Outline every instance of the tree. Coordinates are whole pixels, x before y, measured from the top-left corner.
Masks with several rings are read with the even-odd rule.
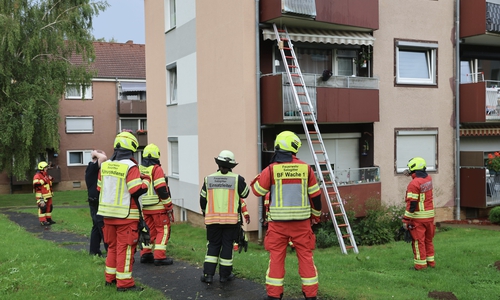
[[[108,6],[107,1],[79,0],[0,0],[0,170],[23,180],[35,166],[37,158],[46,154],[48,150],[57,153],[59,148],[58,124],[60,120],[58,113],[59,101],[69,83],[82,86],[90,84],[93,73],[90,65],[95,56],[92,41],[92,18]],[[81,58],[81,64],[75,65],[68,60],[73,54]]]

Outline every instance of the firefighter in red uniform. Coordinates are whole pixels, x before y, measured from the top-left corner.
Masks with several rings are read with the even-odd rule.
[[[267,299],[282,299],[285,270],[284,266],[287,247],[291,241],[295,247],[299,265],[299,272],[302,282],[302,289],[305,299],[316,299],[318,287],[318,275],[313,259],[313,250],[315,246],[315,236],[310,225],[319,223],[321,210],[321,192],[311,167],[295,156],[301,145],[301,141],[293,132],[283,131],[275,139],[275,153],[270,164],[254,179],[250,185],[254,194],[263,197],[270,191],[268,219],[268,227],[264,242],[264,246],[271,256],[266,276]]]
[[[409,173],[413,179],[408,185],[405,198],[406,204],[406,208],[403,220],[403,227],[407,230],[409,230],[413,240],[412,245],[414,256],[414,270],[420,270],[428,267],[435,267],[433,238],[435,233],[434,217],[435,215],[434,206],[432,178],[426,173],[426,163],[424,159],[420,157],[414,157],[408,161]]]
[[[143,158],[140,167],[141,173],[150,176],[152,183],[149,188],[147,193],[140,197],[143,208],[144,218],[150,230],[151,240],[151,245],[142,245],[141,256],[140,263],[153,263],[157,266],[173,264],[173,260],[166,257],[166,247],[170,237],[171,227],[171,221],[174,222],[173,211],[173,207],[170,196],[168,186],[165,180],[165,175],[160,163],[160,149],[154,144],[148,144],[143,151]]]
[[[104,216],[104,239],[108,246],[108,251],[106,259],[105,277],[107,287],[116,283],[117,291],[143,291],[142,287],[136,286],[132,274],[135,253],[139,238],[139,225],[140,212],[137,204],[139,196],[148,191],[151,177],[141,174],[133,155],[139,145],[135,136],[128,132],[121,132],[116,137],[114,143],[114,153],[110,160],[102,163],[98,178],[99,202],[98,214]]]
[[[44,226],[55,224],[56,222],[52,220],[51,214],[53,210],[52,197],[53,197],[52,184],[52,176],[47,174],[48,165],[44,160],[38,164],[38,169],[33,179],[33,185],[35,192],[35,196],[37,201],[38,211],[39,220],[41,225]]]
[[[233,153],[228,150],[223,150],[215,160],[219,168],[217,172],[205,177],[203,186],[200,193],[200,204],[205,220],[208,244],[204,264],[204,273],[201,278],[201,282],[212,283],[217,265],[219,263],[219,270],[220,282],[232,281],[236,276],[232,273],[233,265],[233,242],[237,240],[241,224],[240,216],[241,208],[241,198],[245,198],[249,195],[249,190],[244,178],[231,170],[237,165]]]

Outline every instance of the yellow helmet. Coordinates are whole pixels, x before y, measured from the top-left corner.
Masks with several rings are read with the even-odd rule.
[[[146,146],[143,151],[143,157],[146,158],[150,158],[159,159],[160,157],[160,150],[155,144],[151,143]]]
[[[38,163],[38,170],[44,170],[47,166],[48,168],[48,163],[44,161],[42,161]]]
[[[411,172],[419,170],[425,170],[426,168],[426,163],[424,159],[420,157],[415,157],[411,159],[410,159],[407,165],[409,169]]]
[[[134,135],[129,132],[120,132],[116,137],[114,143],[114,147],[115,149],[120,148],[126,149],[131,151],[136,152],[137,149],[139,144],[136,137]]]
[[[233,169],[238,163],[236,163],[235,158],[233,152],[232,152],[228,150],[222,150],[218,156],[218,157],[215,158],[216,163],[220,166]]]
[[[277,135],[275,142],[274,147],[275,145],[275,150],[281,150],[288,151],[296,154],[301,146],[301,142],[297,135],[294,133],[290,131],[284,131]]]

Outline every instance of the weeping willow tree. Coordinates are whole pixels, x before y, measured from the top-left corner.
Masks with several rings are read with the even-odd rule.
[[[36,159],[49,150],[57,153],[59,148],[58,124],[60,120],[58,113],[59,100],[64,93],[67,84],[85,85],[90,83],[93,73],[90,66],[94,56],[92,29],[92,18],[108,6],[107,1],[77,0],[0,0],[0,169],[22,180],[35,167]],[[81,58],[81,64],[73,64],[68,60],[73,54]]]

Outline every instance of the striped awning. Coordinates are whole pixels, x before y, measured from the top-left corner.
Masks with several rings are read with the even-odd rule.
[[[361,32],[328,30],[316,29],[308,29],[288,28],[288,33],[292,41],[315,43],[336,44],[365,45],[373,45],[375,38],[368,33]],[[276,40],[275,32],[271,29],[263,29],[263,39]]]
[[[500,136],[500,127],[489,127],[485,126],[481,127],[477,127],[465,128],[461,128],[460,131],[460,136]]]

